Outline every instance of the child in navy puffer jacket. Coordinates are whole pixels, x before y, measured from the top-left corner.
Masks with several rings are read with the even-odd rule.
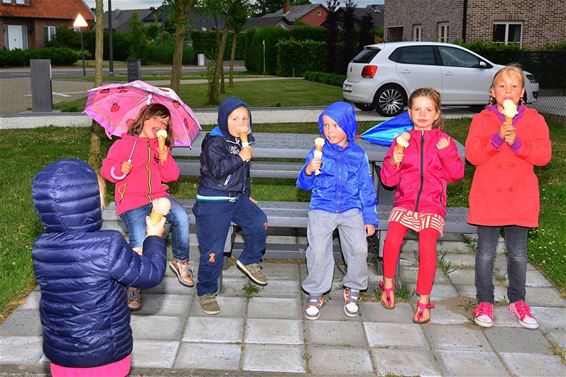
[[[321,156],[312,149],[307,157],[306,163],[299,173],[296,185],[301,189],[311,191],[311,198],[307,233],[309,246],[306,252],[308,275],[303,284],[303,289],[309,294],[304,315],[308,319],[318,319],[324,300],[323,294],[331,290],[334,271],[334,262],[332,236],[335,229],[339,229],[342,251],[348,268],[342,282],[344,286],[344,313],[351,317],[358,316],[359,309],[360,290],[367,289],[368,275],[367,258],[368,250],[366,237],[374,234],[378,221],[376,213],[376,196],[367,155],[364,150],[355,143],[357,124],[353,107],[346,102],[335,102],[322,111],[318,120],[320,131],[325,138]]]
[[[41,289],[40,314],[43,327],[43,351],[51,362],[52,376],[124,376],[128,374],[133,343],[129,312],[126,299],[126,286],[150,288],[158,284],[163,278],[166,264],[166,244],[160,237],[163,232],[164,218],[156,226],[147,221],[147,237],[143,244],[143,257],[135,253],[119,232],[110,230],[100,230],[102,225],[101,198],[96,173],[83,161],[68,159],[50,164],[38,173],[32,182],[32,195],[38,216],[45,230],[34,243],[32,253],[36,279]]]

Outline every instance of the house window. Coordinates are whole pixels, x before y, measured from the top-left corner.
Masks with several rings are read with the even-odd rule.
[[[11,4],[11,0],[3,0],[2,2],[5,4]]]
[[[56,33],[56,27],[54,26],[48,26],[43,28],[44,32],[44,43],[48,42],[52,40]]]
[[[493,26],[493,42],[507,44],[512,44],[510,43],[518,44],[520,48],[522,44],[522,22],[496,22]]]
[[[445,43],[449,42],[448,41],[449,35],[449,24],[447,23],[439,23],[438,26],[438,42]]]
[[[321,11],[319,11],[321,10],[317,11],[317,16],[320,17],[321,15]]]
[[[25,0],[16,0],[16,4],[25,5]]]
[[[413,28],[413,41],[422,41],[422,25],[414,25]]]

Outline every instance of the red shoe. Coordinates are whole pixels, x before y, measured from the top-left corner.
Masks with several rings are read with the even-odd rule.
[[[386,289],[383,281],[381,281],[380,283],[379,281],[379,286],[382,290],[382,294],[380,300],[380,302],[385,309],[392,310],[395,308],[395,301],[394,294],[395,288],[394,284],[392,287],[387,288]]]
[[[424,324],[430,321],[431,316],[430,315],[430,309],[434,309],[435,305],[429,302],[430,303],[425,303],[417,302],[417,310],[414,317],[413,318],[413,322],[419,324]],[[429,310],[429,317],[426,319],[424,319],[424,310]]]

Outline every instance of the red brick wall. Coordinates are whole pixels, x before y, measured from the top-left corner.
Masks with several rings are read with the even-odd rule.
[[[300,19],[300,21],[306,24],[315,26],[319,26],[325,21],[328,14],[328,12],[324,7],[320,6],[308,13]]]

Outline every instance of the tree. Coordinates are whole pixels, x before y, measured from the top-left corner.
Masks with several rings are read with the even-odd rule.
[[[338,31],[338,16],[336,12],[339,6],[339,0],[327,0],[326,5],[327,10],[328,9],[329,13],[323,25],[327,30],[326,37],[326,49],[325,68],[326,72],[334,72],[337,68],[337,53]]]
[[[354,15],[354,10],[355,6],[353,0],[346,0],[345,5],[345,10],[342,19],[342,31],[341,36],[342,46],[340,55],[341,59],[340,64],[335,72],[338,74],[344,74],[351,59],[354,57],[357,50],[356,41],[356,31],[355,29],[356,19]]]
[[[230,25],[233,32],[232,39],[231,54],[230,58],[229,75],[229,82],[228,87],[234,87],[233,78],[233,70],[238,36],[247,20],[251,12],[251,5],[248,0],[234,0],[229,11],[229,15],[227,21]]]
[[[104,28],[103,7],[103,0],[96,0],[96,22],[95,27],[96,31],[95,50],[95,74],[94,87],[97,87],[101,85],[103,80],[103,32]],[[91,124],[91,131],[89,151],[89,164],[95,169],[99,169],[101,165],[101,155],[100,136],[101,128],[99,124],[93,120]]]
[[[373,17],[368,13],[366,13],[359,22],[359,47],[360,49],[367,45],[374,43],[374,30]]]
[[[286,0],[288,1],[282,0],[256,0],[254,5],[252,9],[254,16],[262,16],[269,13],[273,13],[281,9],[284,2],[288,2],[291,5],[303,5],[310,4],[310,0]]]
[[[172,63],[171,84],[171,88],[179,94],[182,71],[181,73],[182,66],[184,45],[187,28],[187,20],[188,14],[193,8],[197,0],[163,0],[163,5],[171,7],[172,13],[170,18],[175,26],[175,37],[173,59]]]
[[[129,57],[134,58],[142,59],[144,53],[147,49],[148,44],[147,35],[147,31],[145,26],[143,22],[139,17],[138,13],[134,12],[128,23],[129,29],[128,35],[129,45]]]

